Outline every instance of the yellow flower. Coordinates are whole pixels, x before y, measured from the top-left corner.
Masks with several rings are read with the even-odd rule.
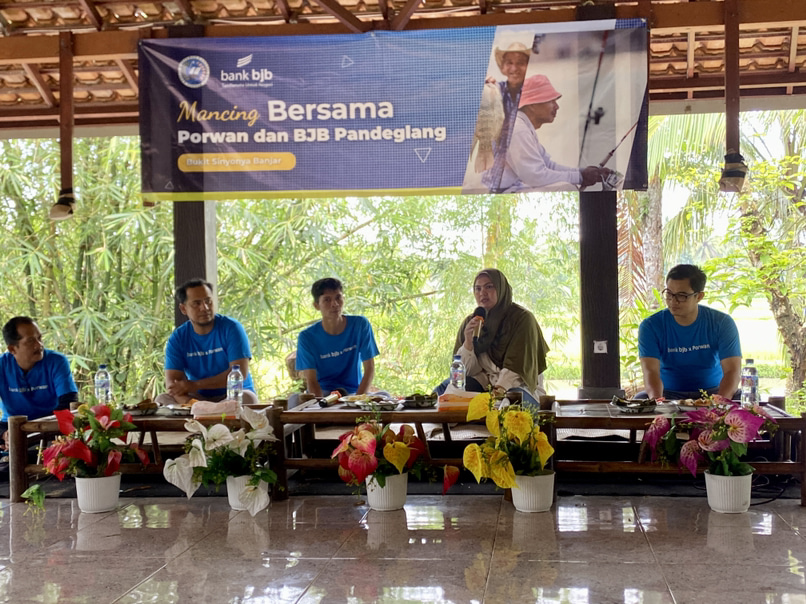
[[[527,439],[533,428],[533,422],[531,414],[525,411],[513,410],[504,413],[503,425],[508,434],[517,437],[521,443]]]
[[[501,451],[495,451],[491,457],[489,462],[490,472],[490,476],[499,488],[512,488],[516,486],[514,469],[507,455]]]
[[[466,419],[468,421],[473,421],[479,419],[484,418],[490,410],[491,406],[491,395],[488,393],[482,393],[477,395],[470,401]]]
[[[388,461],[401,473],[410,456],[410,451],[407,445],[401,442],[395,442],[393,443],[389,443],[384,446],[383,453],[386,460]]]
[[[463,463],[466,469],[472,472],[477,481],[480,482],[485,476],[485,463],[481,449],[477,444],[470,444],[464,449],[463,458]]]
[[[544,469],[548,459],[554,454],[554,449],[548,441],[547,435],[543,432],[539,432],[536,436],[536,448],[539,455],[541,465],[541,469]]]
[[[492,410],[487,414],[486,421],[486,426],[488,430],[492,435],[496,437],[500,437],[500,424],[499,420],[500,412],[496,410]]]

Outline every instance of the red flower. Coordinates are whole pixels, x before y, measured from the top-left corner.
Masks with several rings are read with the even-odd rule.
[[[74,430],[73,421],[74,417],[72,412],[69,410],[56,410],[54,413],[58,421],[60,432],[65,435],[71,434]]]
[[[93,465],[93,452],[82,440],[72,439],[65,443],[61,450],[62,454],[67,457],[83,461],[89,465]]]
[[[112,450],[108,452],[107,465],[103,475],[110,476],[119,470],[120,464],[122,457],[121,451],[117,450]]]
[[[444,496],[451,486],[457,482],[459,475],[459,471],[458,467],[449,465],[444,465],[443,488],[442,493]]]

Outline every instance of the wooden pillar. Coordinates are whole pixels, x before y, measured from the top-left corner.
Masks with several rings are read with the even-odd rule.
[[[73,103],[73,34],[68,31],[59,33],[59,113],[60,149],[60,173],[62,190],[73,188],[73,132],[74,126]]]
[[[608,398],[614,394],[621,394],[620,387],[618,281],[618,242],[616,200],[616,191],[591,192],[581,191],[579,202],[581,344],[582,386],[579,390],[579,398]],[[577,7],[577,20],[585,20],[615,18],[615,7],[613,3],[601,4],[584,4]]]
[[[616,191],[591,192],[580,192],[579,215],[581,321],[581,344],[582,386],[579,391],[580,398],[607,398],[620,392],[620,366],[618,284]]]
[[[8,417],[9,447],[9,494],[10,502],[17,503],[22,501],[21,495],[28,488],[27,476],[25,473],[25,467],[27,464],[27,435],[22,431],[21,427],[27,420],[27,416],[17,416]]]
[[[725,90],[726,112],[726,154],[740,153],[740,96],[739,63],[739,17],[738,0],[725,0],[724,4],[725,18]]]
[[[217,257],[216,234],[216,203],[212,201],[190,201],[188,202],[174,202],[173,211],[174,229],[174,279],[177,286],[192,278],[203,278],[214,285],[214,297],[217,297]],[[170,38],[204,37],[204,27],[194,25],[172,27],[167,30]],[[180,326],[186,319],[176,306],[175,311],[175,324]]]

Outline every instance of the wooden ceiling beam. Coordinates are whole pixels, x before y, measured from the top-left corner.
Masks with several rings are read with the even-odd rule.
[[[282,16],[286,23],[291,23],[293,18],[291,10],[287,0],[275,0],[275,4]]]
[[[186,20],[190,22],[194,22],[196,18],[193,8],[191,4],[190,0],[174,0]]]
[[[337,19],[355,33],[364,33],[370,30],[371,26],[369,23],[365,23],[356,17],[353,13],[346,9],[335,0],[315,0],[313,1],[324,9],[324,10]]]
[[[691,78],[673,77],[649,77],[650,93],[692,90],[696,91],[709,90],[724,90],[724,77],[721,73],[708,76],[700,76]],[[801,86],[806,85],[806,72],[796,72],[790,73],[780,72],[778,73],[751,74],[745,73],[740,75],[739,82],[742,90],[757,88],[785,86]]]
[[[50,108],[55,107],[56,101],[54,96],[48,85],[45,81],[37,66],[33,64],[22,64],[27,77],[33,84],[41,96],[46,106]]]

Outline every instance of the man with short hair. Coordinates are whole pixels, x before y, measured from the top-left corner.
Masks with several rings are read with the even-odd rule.
[[[72,375],[68,359],[63,354],[44,348],[41,333],[34,319],[24,316],[15,316],[3,325],[3,335],[8,351],[0,355],[0,403],[2,407],[2,419],[0,426],[4,442],[7,437],[7,426],[8,418],[15,415],[24,415],[33,420],[52,414],[53,410],[69,408],[70,403],[78,401],[77,388]]]
[[[654,314],[643,321],[639,328],[638,345],[646,392],[649,398],[663,397],[668,400],[700,398],[702,391],[732,399],[737,391],[741,372],[741,351],[738,331],[732,318],[727,314],[699,304],[703,296],[707,277],[696,265],[682,264],[674,267],[668,273],[663,294],[668,308]]]
[[[219,401],[226,399],[227,377],[233,365],[238,364],[244,377],[243,404],[254,404],[258,402],[249,368],[251,357],[249,340],[243,327],[237,320],[214,312],[213,285],[202,279],[191,279],[177,288],[175,296],[182,314],[188,317],[188,321],[176,328],[170,337],[166,346],[164,375],[167,392],[159,395],[155,401],[161,405],[176,404],[187,406],[198,400]]]
[[[297,345],[296,368],[302,375],[306,383],[307,392],[319,396],[326,395],[335,390],[342,389],[349,394],[363,394],[368,392],[375,375],[374,357],[379,354],[371,325],[365,317],[356,315],[346,315],[342,313],[344,302],[342,282],[334,278],[324,278],[315,282],[311,289],[314,307],[321,313],[323,319],[299,333]],[[293,406],[290,398],[289,407]]]

